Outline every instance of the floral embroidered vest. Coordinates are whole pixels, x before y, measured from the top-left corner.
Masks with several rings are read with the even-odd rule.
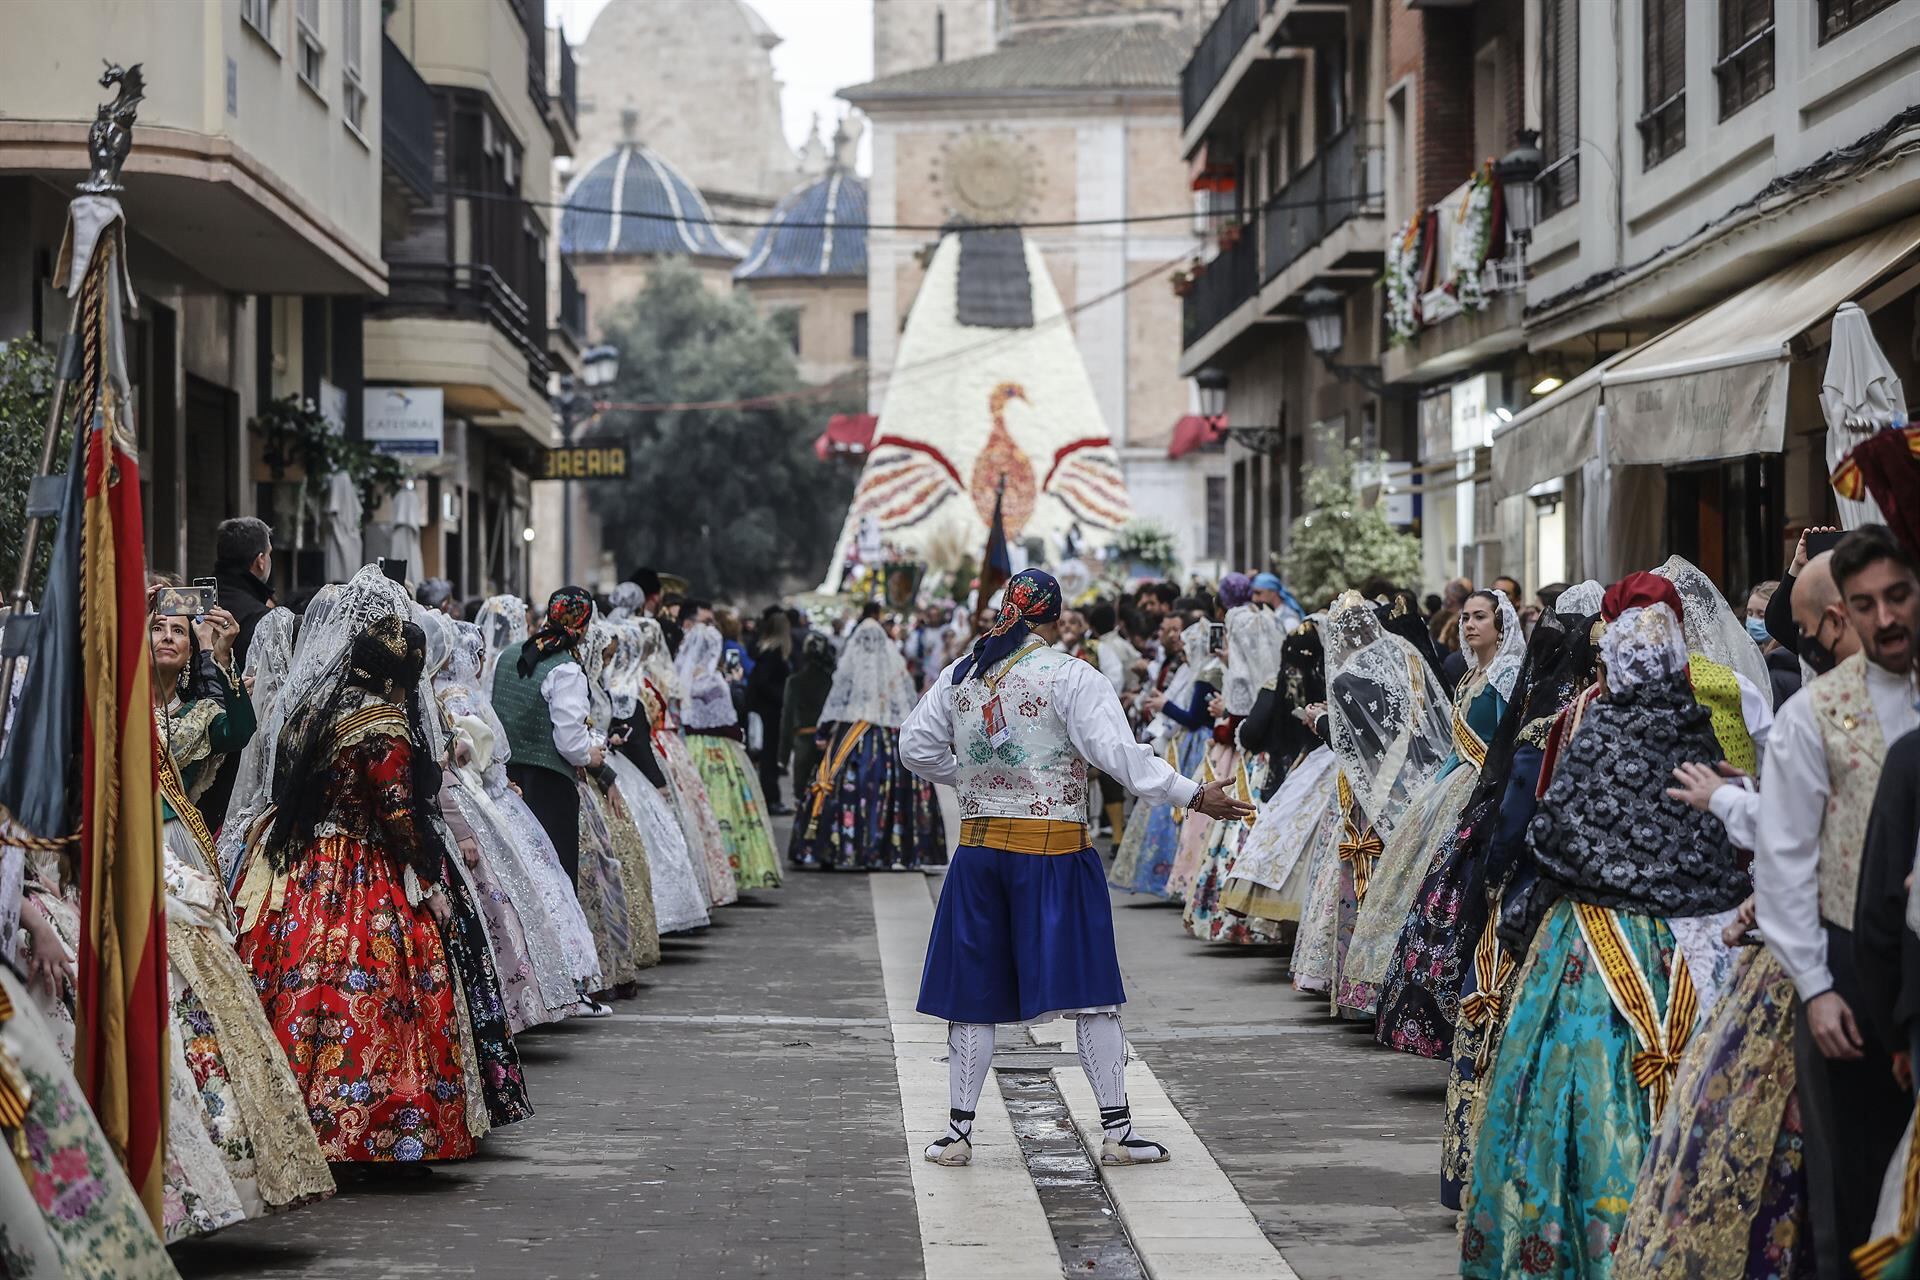
[[[1732,669],[1697,652],[1689,654],[1689,668],[1695,699],[1710,712],[1712,729],[1726,761],[1749,775],[1757,774],[1758,760],[1756,747],[1747,728],[1741,703],[1741,691]]]
[[[1074,748],[1063,719],[1051,704],[1051,689],[1060,667],[1080,660],[1057,650],[1038,648],[1026,651],[991,674],[994,683],[970,678],[952,689],[958,800],[963,818],[995,817],[1085,821],[1087,794],[1087,764]],[[1011,734],[995,748],[987,732],[982,709],[997,695]]]
[[[1857,653],[1805,687],[1825,749],[1829,786],[1822,828],[1818,885],[1821,918],[1828,924],[1850,931],[1853,925],[1860,861],[1868,820],[1884,761],[1886,745],[1866,683],[1866,658]]]

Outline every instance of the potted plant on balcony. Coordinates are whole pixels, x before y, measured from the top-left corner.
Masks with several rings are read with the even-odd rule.
[[[1223,252],[1233,249],[1240,241],[1244,232],[1244,224],[1237,218],[1228,218],[1220,227],[1218,233],[1219,248]]]
[[[1191,265],[1174,269],[1170,277],[1174,294],[1180,297],[1186,297],[1192,292],[1197,272]]]

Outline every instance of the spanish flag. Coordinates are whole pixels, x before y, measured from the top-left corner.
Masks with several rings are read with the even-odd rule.
[[[160,809],[146,605],[142,504],[130,397],[122,360],[124,222],[110,215],[87,262],[78,297],[82,375],[76,388],[86,435],[80,549],[79,627],[82,717],[78,881],[81,894],[81,932],[78,968],[76,1075],[157,1229],[162,1223],[161,1194],[168,1091],[168,992]]]

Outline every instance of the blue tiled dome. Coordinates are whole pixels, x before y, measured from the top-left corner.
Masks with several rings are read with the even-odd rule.
[[[835,166],[824,176],[795,189],[779,203],[768,223],[759,230],[751,251],[735,272],[735,279],[752,280],[838,276],[864,276],[867,271],[866,223],[868,214],[867,189],[858,177]]]
[[[561,252],[648,255],[696,255],[739,259],[741,251],[711,223],[712,213],[699,191],[669,162],[639,143],[625,142],[578,177],[567,194],[561,222]]]

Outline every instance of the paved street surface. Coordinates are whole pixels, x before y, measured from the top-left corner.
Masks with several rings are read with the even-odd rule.
[[[1059,1277],[1355,1277],[1440,1276],[1454,1272],[1451,1217],[1434,1200],[1444,1067],[1385,1052],[1285,985],[1276,953],[1201,946],[1185,937],[1173,907],[1121,898],[1114,907],[1129,991],[1130,1092],[1141,1129],[1174,1147],[1171,1164],[1099,1175],[1070,1135],[1097,1142],[1097,1114],[1063,1025],[1003,1032],[971,1170],[939,1170],[916,1158],[946,1119],[944,1028],[911,1011],[937,879],[800,874],[785,889],[721,911],[705,934],[667,943],[665,961],[611,1021],[567,1023],[521,1039],[538,1115],[489,1139],[478,1159],[419,1178],[353,1181],[334,1200],[175,1250],[186,1277],[644,1277]]]

